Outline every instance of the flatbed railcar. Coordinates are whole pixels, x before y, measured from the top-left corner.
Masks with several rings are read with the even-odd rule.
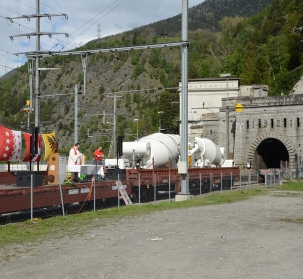
[[[49,185],[47,182],[47,173],[45,172],[42,185],[33,186],[33,209],[51,207],[55,205],[60,206],[62,203],[67,204],[78,202],[79,203],[89,202],[95,199],[100,200],[118,198],[118,190],[115,186],[118,179],[118,172],[120,175],[119,179],[126,188],[125,190],[128,195],[136,197],[139,191],[139,186],[142,194],[146,193],[150,194],[161,191],[172,191],[177,194],[181,189],[181,176],[176,168],[161,168],[157,169],[142,169],[108,170],[108,180],[97,181],[91,180],[84,181],[70,185],[62,185],[62,197],[59,185]],[[223,168],[192,168],[188,169],[189,187],[189,192],[193,194],[201,188],[203,193],[221,189],[221,181],[222,183],[222,189],[228,189],[240,175],[240,169],[237,167]],[[16,177],[15,173],[9,172],[2,172],[0,175],[0,215],[7,213],[29,210],[31,206],[31,187],[16,186]]]

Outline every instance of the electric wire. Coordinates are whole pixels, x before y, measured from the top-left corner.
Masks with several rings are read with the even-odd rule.
[[[51,50],[59,46],[60,42],[66,44],[58,51],[65,49],[67,45],[75,47],[77,47],[71,43],[74,41],[90,28],[93,25],[99,20],[107,15],[114,9],[123,2],[126,0],[117,0],[104,9],[99,13],[84,24],[72,33],[70,34],[71,36],[74,34],[90,22],[97,17],[102,13],[108,9],[113,5],[117,3],[116,5],[100,18],[99,17],[97,21],[95,21],[81,33],[70,42],[66,42],[65,40],[61,40],[56,38],[53,38],[59,42],[52,47],[48,46],[47,49],[45,46],[47,46],[45,43],[42,43],[42,48],[46,49]],[[13,24],[18,24],[20,29],[20,25],[21,26],[28,29],[32,31],[36,31],[32,28],[30,28],[21,24],[20,24],[13,22]],[[35,10],[36,9],[20,1],[16,0],[14,1],[16,1],[23,5]],[[45,4],[40,2],[43,5],[58,12],[58,11]],[[2,6],[0,6],[2,8],[7,10],[11,12],[15,12]],[[0,16],[1,17],[7,20],[7,18],[2,16]],[[15,46],[19,49],[19,44]],[[53,23],[52,24],[54,31],[55,29]],[[69,24],[68,22],[69,29],[71,29]],[[30,45],[32,45],[33,47],[33,45],[30,41]]]
[[[87,24],[92,20],[102,13],[111,6],[115,3],[119,1],[122,1],[116,5],[104,15],[92,24],[81,33],[74,39],[73,38],[72,42],[76,39],[86,31],[93,25],[98,21],[104,17],[108,14],[114,9],[118,6],[123,2],[126,0],[117,0],[112,4],[110,5],[95,16],[91,19],[76,30],[71,34],[73,34],[79,30]],[[63,47],[60,51],[64,49],[66,47]]]

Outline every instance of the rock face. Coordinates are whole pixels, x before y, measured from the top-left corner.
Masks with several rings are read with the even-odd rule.
[[[291,91],[290,94],[303,94],[303,75],[300,79],[295,85]]]

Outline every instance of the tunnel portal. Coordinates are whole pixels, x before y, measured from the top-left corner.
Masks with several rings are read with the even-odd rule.
[[[256,157],[257,155],[256,165],[258,169],[279,168],[280,168],[281,160],[282,162],[287,161],[289,161],[289,154],[287,149],[283,143],[279,140],[274,138],[268,138],[264,140],[258,145],[258,146],[256,150]]]

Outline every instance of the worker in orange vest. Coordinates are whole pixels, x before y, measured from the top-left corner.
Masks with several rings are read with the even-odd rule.
[[[102,149],[101,145],[99,148],[94,151],[94,155],[95,163],[96,165],[100,165],[104,166],[104,154],[102,150]]]

